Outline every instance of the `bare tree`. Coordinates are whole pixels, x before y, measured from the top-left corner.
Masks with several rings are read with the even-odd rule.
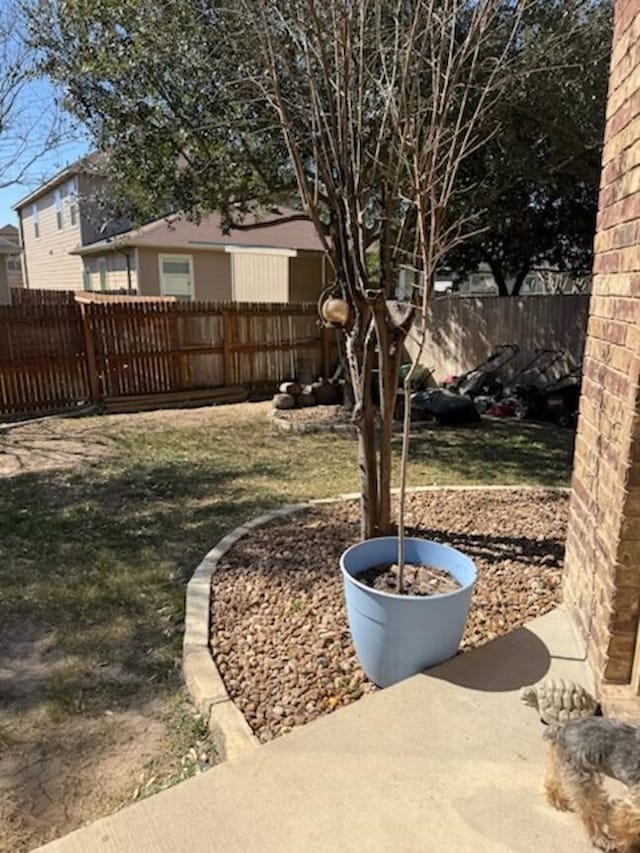
[[[54,100],[50,89],[37,81],[33,51],[27,44],[22,13],[17,5],[10,0],[5,1],[0,18],[0,189],[22,182],[44,154],[69,139],[69,125]]]
[[[540,281],[542,285],[544,293],[549,294],[578,293],[585,293],[589,292],[591,285],[591,273],[586,273],[556,270],[549,268],[540,268],[533,271]]]
[[[336,276],[333,294],[348,302],[350,312],[344,330],[347,357],[355,399],[355,419],[358,426],[363,538],[391,531],[392,430],[403,344],[417,312],[426,313],[434,271],[447,252],[475,231],[474,222],[449,215],[460,164],[491,136],[486,118],[506,84],[510,56],[526,2],[506,4],[497,0],[283,0],[239,0],[236,7],[243,33],[255,33],[250,42],[252,56],[240,63],[239,77],[272,106],[284,137],[302,201],[324,242]],[[404,265],[416,268],[423,283],[400,309],[395,299],[399,268]],[[380,388],[378,413],[374,404],[374,384]],[[406,483],[407,439],[401,469]],[[378,258],[372,266],[369,256],[375,246]]]

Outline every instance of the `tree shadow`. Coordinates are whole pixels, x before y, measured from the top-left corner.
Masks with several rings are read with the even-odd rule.
[[[574,435],[571,431],[560,429],[541,429],[531,425],[504,423],[485,420],[479,429],[442,428],[422,431],[410,444],[410,462],[415,465],[435,465],[451,472],[451,479],[477,480],[489,484],[528,482],[538,482],[544,485],[566,485],[569,481],[573,457]]]
[[[501,563],[506,559],[515,559],[526,565],[537,566],[544,557],[546,563],[560,567],[563,559],[565,547],[563,542],[556,539],[541,539],[522,536],[504,536],[492,534],[479,534],[419,526],[409,526],[406,535],[425,538],[451,546],[461,551],[473,560],[481,559],[490,566]]]
[[[25,473],[0,482],[0,618],[19,634],[28,621],[54,636],[56,646],[73,659],[73,664],[55,671],[55,677],[44,668],[18,702],[22,709],[59,701],[73,711],[75,697],[83,695],[82,714],[98,714],[106,707],[127,707],[148,701],[151,695],[175,689],[180,685],[180,660],[186,583],[205,553],[232,528],[282,502],[282,496],[264,485],[269,463],[233,467],[221,461],[191,465],[175,461],[94,472],[87,483],[86,472],[55,472]]]
[[[433,365],[439,378],[448,373],[457,374],[469,370],[486,358],[497,345],[505,342],[520,344],[520,353],[501,372],[501,377],[506,383],[524,367],[538,349],[553,349],[565,352],[566,356],[553,367],[552,376],[559,376],[581,361],[583,355],[589,299],[588,294],[540,298],[536,297],[507,298],[501,297],[445,297],[432,301],[426,321],[429,327],[429,342],[423,359]],[[537,307],[540,311],[530,311],[531,306]],[[565,321],[558,321],[558,316],[563,316]]]

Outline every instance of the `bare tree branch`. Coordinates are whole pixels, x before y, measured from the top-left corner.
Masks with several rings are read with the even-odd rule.
[[[45,153],[70,140],[70,124],[51,96],[43,103],[43,89],[38,90],[33,51],[27,44],[22,13],[13,0],[5,0],[0,18],[0,189],[24,182]]]

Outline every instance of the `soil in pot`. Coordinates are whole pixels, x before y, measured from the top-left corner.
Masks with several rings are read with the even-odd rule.
[[[405,563],[404,588],[402,594],[409,596],[429,596],[453,592],[461,588],[460,583],[450,574],[446,571],[433,566]],[[371,568],[359,574],[357,579],[366,585],[378,591],[398,594],[398,565],[386,563]]]

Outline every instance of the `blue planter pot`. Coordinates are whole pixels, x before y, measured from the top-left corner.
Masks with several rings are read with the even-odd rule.
[[[341,558],[347,614],[352,637],[359,661],[368,678],[381,687],[388,686],[446,660],[457,652],[463,632],[477,575],[476,567],[468,557],[453,548],[430,541],[412,538],[406,539],[406,562],[436,567],[449,573],[462,585],[457,591],[433,596],[402,596],[375,590],[358,581],[358,574],[377,565],[397,562],[397,537],[382,537],[361,542],[346,550]]]

